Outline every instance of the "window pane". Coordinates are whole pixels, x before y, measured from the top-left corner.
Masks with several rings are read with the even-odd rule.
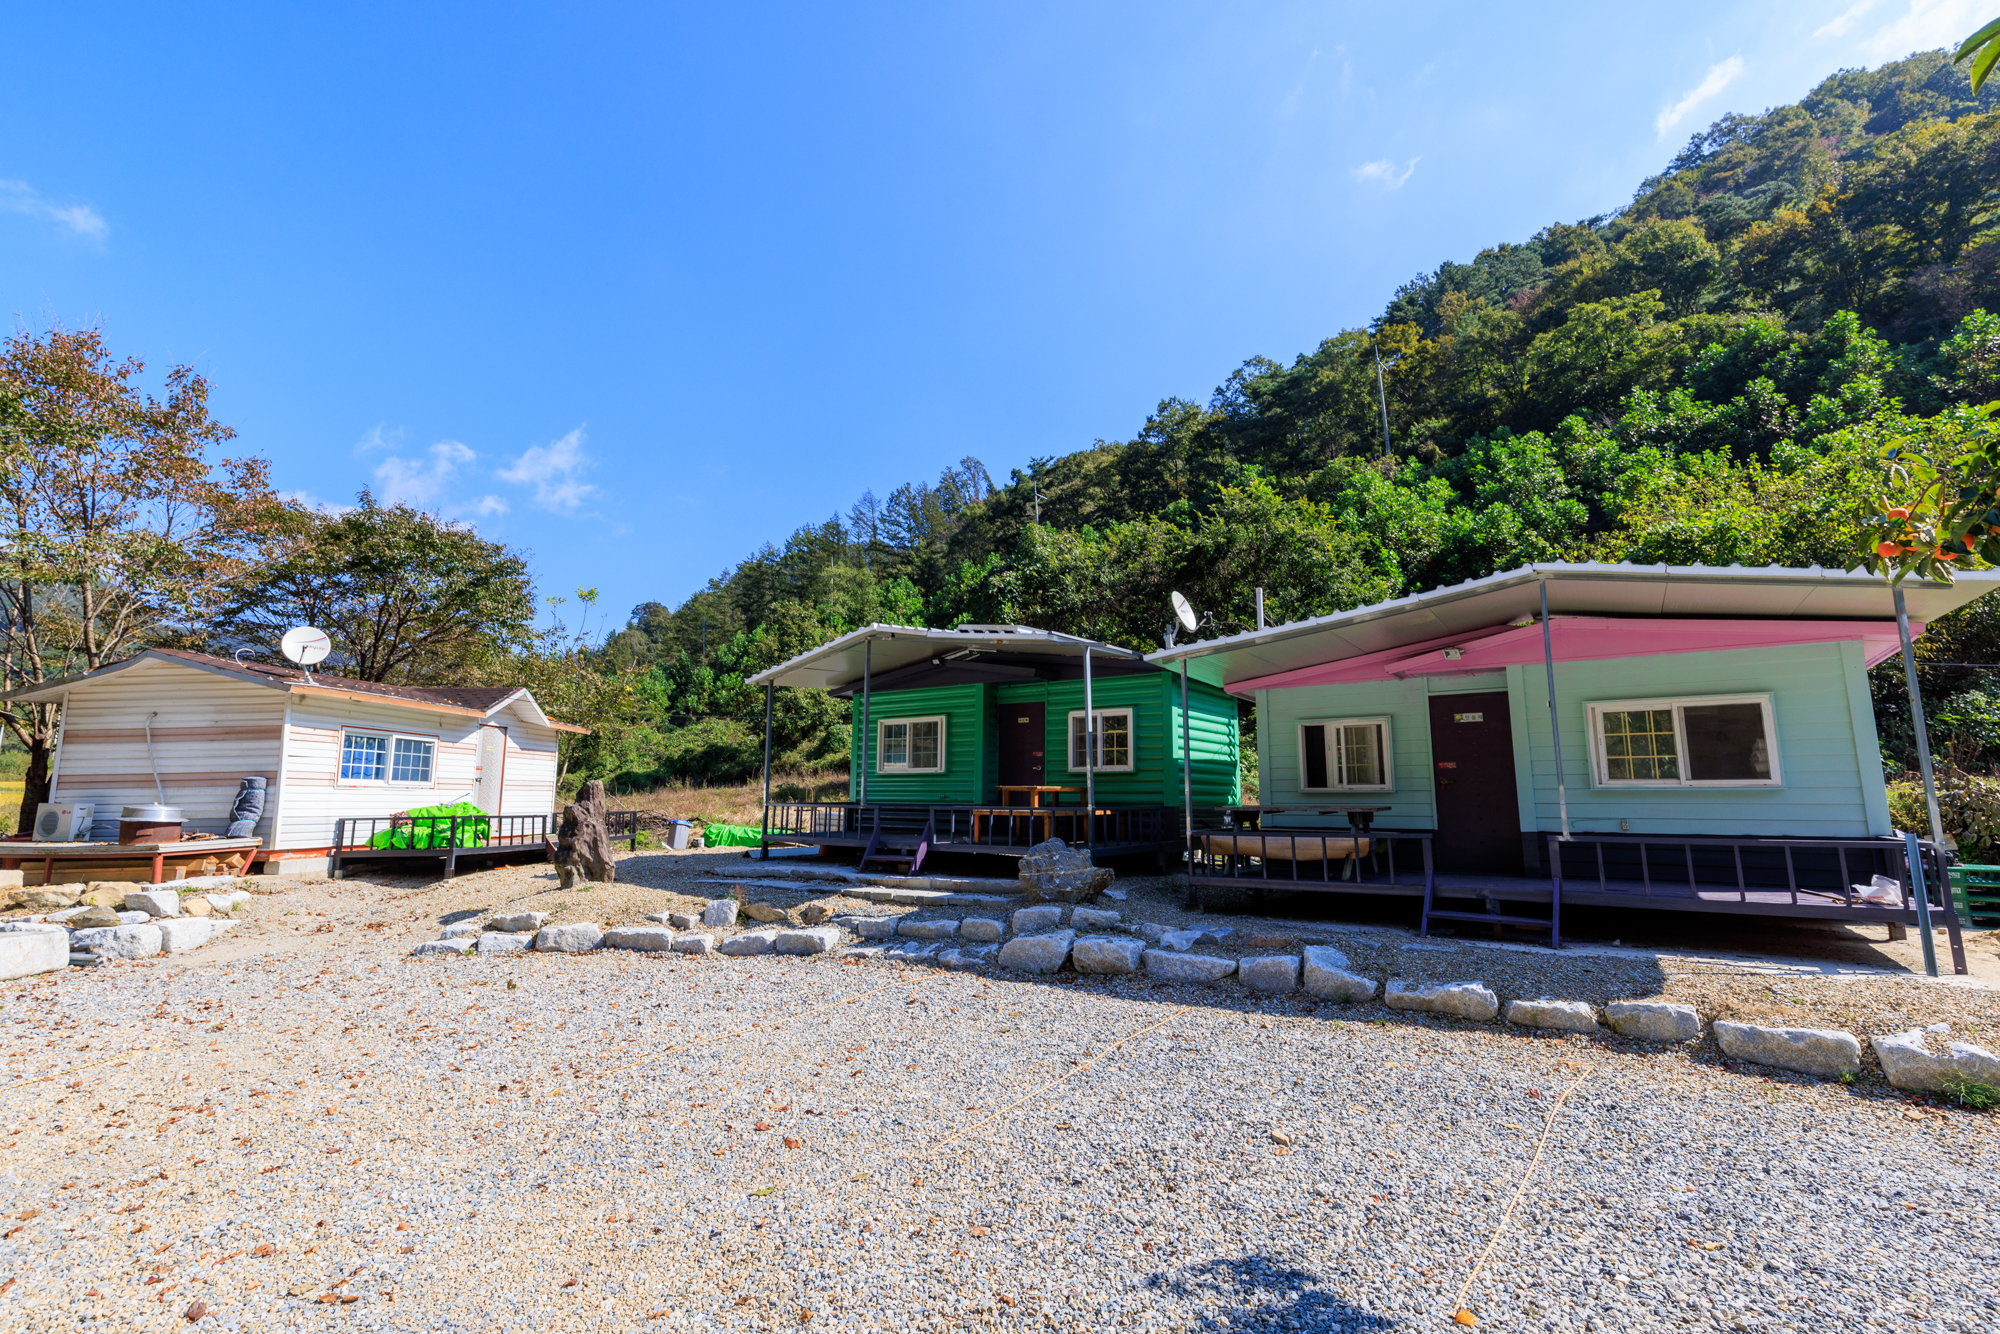
[[[1687,741],[1689,777],[1696,781],[1767,781],[1772,777],[1761,704],[1755,703],[1685,706],[1682,712]]]
[[[1099,767],[1123,767],[1130,765],[1130,718],[1126,713],[1099,715]]]
[[[1305,788],[1310,789],[1326,789],[1329,785],[1327,765],[1326,728],[1322,725],[1309,725],[1302,728],[1302,741],[1304,752]]]
[[[1674,781],[1680,778],[1678,751],[1673,728],[1672,709],[1605,712],[1602,717],[1607,781]]]
[[[1079,714],[1070,719],[1071,734],[1070,743],[1070,769],[1082,770],[1088,768],[1088,742],[1084,716]]]
[[[908,762],[908,725],[903,723],[888,723],[883,725],[881,734],[879,764],[883,767],[904,767]]]
[[[406,783],[430,783],[434,743],[398,737],[395,742],[391,781]]]
[[[349,733],[344,736],[341,766],[341,778],[353,780],[378,781],[387,777],[388,739],[384,737]]]
[[[929,720],[910,723],[909,766],[914,769],[934,770],[940,767],[939,752],[939,735],[940,725],[937,720]]]
[[[1383,780],[1380,747],[1381,727],[1377,724],[1348,725],[1340,729],[1341,763],[1344,786],[1379,786]]]

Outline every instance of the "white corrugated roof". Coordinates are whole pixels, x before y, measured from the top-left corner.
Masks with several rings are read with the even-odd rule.
[[[1891,587],[1879,575],[1821,568],[1678,566],[1562,562],[1536,564],[1344,612],[1217,639],[1183,644],[1148,655],[1148,660],[1164,667],[1186,659],[1190,674],[1218,686],[1507,623],[1540,610],[1541,585],[1546,584],[1551,614],[1830,620],[1887,620],[1895,617]],[[1910,618],[1926,623],[2000,586],[2000,570],[1961,573],[1953,585],[1907,580],[1904,587]]]
[[[971,625],[949,630],[872,623],[746,679],[748,684],[839,689],[862,681],[865,656],[870,656],[870,670],[877,675],[937,658],[969,652],[1001,652],[1052,658],[1081,658],[1086,645],[1095,654],[1144,662],[1144,654],[1112,644],[1021,626]]]

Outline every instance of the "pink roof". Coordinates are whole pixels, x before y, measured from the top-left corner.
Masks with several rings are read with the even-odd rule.
[[[1863,644],[1865,662],[1870,668],[1901,650],[1894,621],[1725,620],[1554,616],[1550,624],[1555,660],[1567,662],[1854,641]],[[1543,628],[1538,622],[1523,626],[1498,626],[1228,684],[1230,692],[1239,694],[1263,688],[1384,681],[1410,677],[1473,674],[1544,662]],[[1912,635],[1921,634],[1922,624],[1912,622]]]

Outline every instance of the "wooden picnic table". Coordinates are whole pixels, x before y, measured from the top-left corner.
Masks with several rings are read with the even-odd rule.
[[[1060,793],[1075,793],[1081,798],[1087,790],[1081,786],[1023,784],[1025,785],[998,785],[999,804],[1011,806],[1015,804],[1010,798],[1011,794],[1025,793],[1028,797],[1027,807],[1040,807],[1042,794],[1051,794],[1055,799],[1051,805],[1061,805]]]

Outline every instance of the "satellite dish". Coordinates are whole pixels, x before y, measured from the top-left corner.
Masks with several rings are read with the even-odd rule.
[[[325,632],[310,626],[298,626],[286,632],[280,643],[281,652],[288,660],[307,668],[324,660],[330,652],[331,642]]]
[[[1182,627],[1192,633],[1198,629],[1198,619],[1192,606],[1186,597],[1177,590],[1170,593],[1170,601],[1174,612]]]

